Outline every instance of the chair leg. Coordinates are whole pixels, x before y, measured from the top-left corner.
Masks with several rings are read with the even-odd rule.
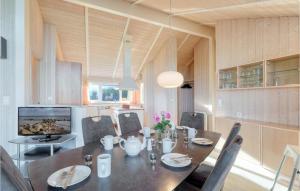
[[[289,186],[288,191],[291,191],[293,187],[294,180],[297,173],[298,169],[294,168],[292,176],[290,182]]]
[[[273,184],[271,189],[269,190],[273,191],[275,187],[277,180],[280,174],[280,172],[284,163],[286,159],[286,155],[284,155],[279,167],[279,169],[277,171]]]

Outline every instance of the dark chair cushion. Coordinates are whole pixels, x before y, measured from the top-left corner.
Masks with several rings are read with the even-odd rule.
[[[201,163],[198,168],[186,179],[187,182],[193,185],[199,187],[197,188],[201,188],[212,171],[213,170],[213,166],[207,165],[209,164]]]
[[[122,135],[126,135],[132,133],[138,132],[142,127],[138,117],[137,113],[129,112],[131,113],[123,113],[118,115],[119,123]]]
[[[205,120],[205,114],[201,113],[191,112],[183,112],[182,115],[180,123],[181,126],[187,126],[192,128],[204,130]]]
[[[116,134],[112,120],[110,116],[101,116],[97,117],[90,117],[82,119],[82,130],[84,143],[85,145],[89,143],[100,141],[100,137],[101,138],[107,135],[111,135],[116,136]]]
[[[6,181],[4,182],[3,183],[8,187],[3,190],[11,190],[28,191],[32,191],[31,185],[26,181],[19,170],[16,166],[11,158],[4,148],[1,145],[0,147],[0,155],[1,161],[0,159],[1,173],[1,180]],[[1,186],[2,184],[2,182],[1,181]]]
[[[183,182],[173,191],[201,191],[201,189],[196,187],[192,185],[187,182]]]

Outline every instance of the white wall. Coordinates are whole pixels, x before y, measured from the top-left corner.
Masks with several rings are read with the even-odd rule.
[[[17,106],[23,105],[25,101],[24,91],[25,87],[25,77],[24,73],[25,59],[25,45],[24,41],[25,33],[24,23],[25,19],[25,2],[22,0],[0,0],[0,35],[7,39],[7,47],[8,59],[0,59],[0,144],[12,154],[16,151],[15,146],[8,143],[7,141],[17,137]]]

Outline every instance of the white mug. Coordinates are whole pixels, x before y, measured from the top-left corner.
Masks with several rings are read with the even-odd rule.
[[[148,137],[147,138],[151,136],[150,133],[151,135],[151,129],[148,127],[144,127],[143,130],[144,137]]]
[[[99,156],[98,154],[97,161],[97,169],[98,177],[103,178],[110,176],[111,172],[111,155],[109,154],[100,154]]]
[[[170,153],[175,147],[177,142],[171,142],[173,141],[169,138],[165,138],[162,140],[163,144],[163,153]],[[173,146],[171,145],[174,144]]]
[[[197,134],[197,130],[194,128],[188,128],[188,138],[192,138],[190,139],[195,138],[196,134]]]
[[[105,137],[101,139],[101,143],[104,145],[104,149],[106,150],[110,150],[113,149],[113,139],[114,139],[112,135],[105,135],[107,136],[103,136]]]

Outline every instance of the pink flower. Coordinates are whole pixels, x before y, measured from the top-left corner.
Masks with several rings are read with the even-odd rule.
[[[156,113],[153,117],[154,121],[157,123],[161,122],[160,121],[160,116],[157,114]]]
[[[171,120],[171,113],[170,112],[166,112],[165,114],[165,118],[169,120],[170,118]]]

